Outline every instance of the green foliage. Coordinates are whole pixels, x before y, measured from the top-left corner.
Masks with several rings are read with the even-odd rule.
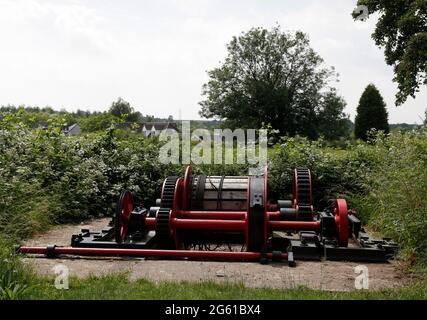
[[[142,122],[143,120],[142,114],[139,112],[134,112],[133,106],[132,108],[130,104],[130,103],[126,101],[121,98],[118,98],[118,100],[112,103],[112,105],[109,110],[109,113],[114,116],[130,122]]]
[[[331,77],[335,75],[333,69],[322,68],[323,60],[310,46],[308,36],[300,31],[293,34],[282,32],[278,26],[270,30],[259,28],[255,28],[232,39],[228,46],[228,54],[223,65],[208,72],[210,79],[208,83],[203,86],[203,93],[205,100],[200,103],[202,107],[200,114],[207,118],[217,117],[226,120],[227,126],[245,128],[261,128],[262,123],[270,124],[273,128],[279,130],[282,134],[293,136],[297,134],[315,138],[320,134],[316,127],[316,122],[323,121],[325,126],[339,124],[345,117],[342,112],[345,105],[342,98],[337,97],[333,90],[325,95],[320,91],[327,85]]]
[[[360,197],[357,208],[364,214],[370,216],[370,227],[383,233],[395,239],[404,249],[402,253],[414,260],[427,261],[427,149],[427,130],[424,129],[405,133],[397,132],[386,138],[380,136],[375,140],[376,145],[373,150],[378,158],[379,165],[368,177],[367,182],[370,186],[369,193]]]
[[[394,81],[398,83],[399,91],[396,96],[396,104],[399,105],[403,104],[409,96],[414,97],[419,90],[420,86],[427,85],[427,4],[425,0],[360,0],[356,3],[368,6],[369,13],[379,13],[380,17],[377,23],[375,31],[372,36],[378,46],[384,47],[386,61],[389,65],[394,66],[395,77]]]
[[[26,284],[22,284],[14,279],[14,270],[8,270],[0,275],[0,300],[16,300],[20,298],[30,288]]]
[[[374,130],[382,131],[386,133],[389,133],[388,115],[383,98],[377,88],[373,84],[369,84],[361,96],[358,107],[355,123],[355,138],[367,141],[369,137],[369,131]]]
[[[351,132],[349,116],[344,113],[344,110],[346,106],[345,100],[341,97],[337,95],[335,90],[332,90],[322,95],[320,102],[320,109],[318,113],[318,120],[315,124],[315,129],[318,135],[323,136],[326,140],[331,141],[341,138],[348,138]]]
[[[102,131],[107,129],[112,125],[121,122],[121,119],[116,116],[106,112],[95,114],[94,114],[90,116],[83,118],[79,120],[79,124],[81,127],[83,132],[87,132],[86,133]]]
[[[301,286],[289,289],[249,288],[240,283],[225,282],[221,284],[210,282],[195,283],[183,282],[164,282],[156,283],[142,279],[131,281],[128,274],[113,274],[102,277],[91,277],[85,280],[73,278],[70,279],[70,290],[57,290],[53,287],[51,279],[42,279],[39,286],[23,295],[24,299],[87,300],[105,299],[130,300],[141,300],[145,299],[152,300],[186,299],[227,300],[234,300],[238,299],[249,300],[346,300],[369,300],[373,299],[392,300],[427,300],[427,285],[424,281],[406,288],[379,290],[364,290],[348,292],[330,292],[309,289]]]
[[[420,126],[421,125],[413,124],[400,123],[396,124],[391,124],[389,125],[390,129],[390,131],[410,131],[418,129]]]
[[[123,117],[121,116],[126,116],[130,115],[133,111],[133,109],[130,105],[130,103],[126,101],[121,98],[118,98],[118,100],[112,103],[112,104],[109,111],[111,114],[119,118]]]
[[[309,167],[312,171],[314,196],[314,200],[317,207],[321,209],[329,205],[329,201],[338,197],[343,197],[351,202],[353,194],[366,194],[369,187],[366,182],[368,176],[371,170],[377,163],[377,159],[368,151],[364,145],[353,146],[346,150],[325,147],[322,140],[314,141],[310,141],[304,138],[284,138],[282,144],[276,147],[270,158],[269,189],[274,195],[280,198],[285,198],[290,196],[292,192],[293,174],[293,169],[297,167]]]
[[[414,131],[394,132],[390,135],[378,134],[372,139],[371,144],[361,143],[348,146],[346,150],[330,148],[325,148],[322,141],[311,142],[305,139],[286,138],[280,146],[276,146],[270,157],[270,190],[280,197],[285,197],[292,192],[292,168],[300,166],[307,166],[313,170],[313,184],[315,205],[320,209],[329,205],[328,200],[343,197],[347,199],[351,207],[357,209],[358,215],[372,229],[392,238],[399,243],[402,249],[402,255],[413,261],[417,261],[425,265],[427,261],[427,176],[427,129],[419,129]]]
[[[9,120],[9,125],[16,124],[21,126],[36,127],[39,122],[45,123],[54,121],[63,124],[64,126],[74,124],[76,121],[75,115],[71,113],[64,111],[55,111],[49,107],[42,108],[36,107],[31,107],[21,106],[17,107],[9,105],[10,106],[0,106],[0,118],[5,118]]]
[[[0,124],[0,234],[11,239],[20,239],[47,228],[48,224],[79,221],[85,218],[104,215],[114,208],[119,193],[126,188],[136,193],[135,202],[140,205],[150,206],[158,195],[161,182],[173,167],[166,167],[157,161],[159,147],[157,141],[149,141],[140,136],[134,136],[119,141],[115,128],[111,127],[103,133],[86,137],[66,137],[61,130],[61,125],[51,125],[48,130],[31,130],[26,127],[15,127],[15,121],[4,117]]]
[[[17,256],[13,250],[9,242],[7,242],[0,237],[0,300],[11,300],[22,299],[25,295],[30,293],[35,287],[35,285],[29,285],[32,281],[30,273],[25,271]]]
[[[0,118],[8,118],[9,125],[23,125],[29,128],[35,128],[38,126],[47,126],[49,121],[61,122],[64,127],[77,123],[85,133],[90,133],[99,132],[108,129],[111,125],[126,121],[135,123],[139,123],[145,121],[153,120],[152,116],[144,118],[140,112],[135,112],[129,103],[120,98],[111,105],[110,112],[94,112],[78,110],[76,112],[56,111],[50,107],[41,108],[37,107],[23,106],[18,107],[11,105],[0,107]],[[14,124],[12,120],[16,122]]]

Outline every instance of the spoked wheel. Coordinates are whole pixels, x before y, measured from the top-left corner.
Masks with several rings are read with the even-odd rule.
[[[333,211],[335,218],[336,229],[337,233],[337,237],[338,243],[340,247],[347,247],[348,245],[348,235],[349,237],[348,228],[348,208],[346,200],[342,199],[337,199],[335,203],[335,206]]]
[[[115,239],[118,244],[124,242],[128,234],[131,217],[133,209],[133,199],[131,191],[123,191],[118,201],[115,213],[115,226],[114,224],[115,232]]]

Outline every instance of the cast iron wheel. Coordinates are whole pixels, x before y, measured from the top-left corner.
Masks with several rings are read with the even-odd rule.
[[[295,209],[298,209],[298,220],[313,220],[312,214],[313,210],[312,201],[312,190],[311,171],[306,168],[298,168],[294,170],[293,198],[293,205]]]
[[[179,177],[168,177],[164,182],[162,190],[161,203],[160,208],[157,213],[156,222],[156,236],[161,247],[171,247],[172,243],[170,228],[169,224],[170,212],[173,208],[176,190],[176,185]]]
[[[115,240],[118,244],[124,242],[128,234],[129,227],[132,213],[133,209],[133,199],[131,191],[123,191],[120,196],[119,200],[116,207],[115,216],[114,223],[115,221],[114,228]]]
[[[335,203],[335,206],[333,211],[335,218],[336,229],[337,235],[338,245],[341,247],[347,247],[348,245],[348,239],[349,235],[348,228],[348,208],[346,200],[342,199],[337,199]]]

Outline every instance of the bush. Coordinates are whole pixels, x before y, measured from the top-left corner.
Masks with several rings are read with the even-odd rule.
[[[397,241],[402,249],[402,253],[413,261],[418,257],[420,261],[425,261],[427,253],[427,129],[419,129],[414,131],[402,132],[397,131],[389,135],[375,134],[370,143],[361,143],[350,147],[346,150],[322,147],[322,141],[311,142],[304,139],[284,139],[281,145],[276,146],[272,154],[270,168],[270,187],[279,197],[284,197],[292,192],[292,169],[299,166],[308,166],[313,172],[314,201],[317,207],[321,209],[328,205],[328,199],[342,197],[347,199],[351,207],[355,208],[359,217],[368,224],[370,228],[392,238]]]
[[[397,132],[387,137],[379,137],[376,141],[376,150],[380,149],[384,154],[379,165],[375,169],[369,179],[370,191],[359,202],[360,210],[364,211],[364,215],[370,215],[370,226],[386,235],[395,239],[403,247],[403,252],[414,260],[417,254],[421,260],[425,260],[427,252],[427,135],[426,128],[415,131],[407,132]]]
[[[102,133],[76,137],[67,137],[61,133],[61,123],[53,121],[48,130],[30,130],[17,119],[19,115],[5,116],[0,119],[0,238],[15,242],[45,229],[53,223],[77,222],[88,218],[110,214],[114,208],[119,194],[125,188],[133,192],[136,205],[152,206],[159,195],[163,179],[169,175],[182,174],[185,166],[162,165],[158,160],[160,143],[155,139],[147,139],[139,135],[129,134],[125,136],[112,127]],[[342,149],[326,146],[324,140],[312,141],[301,138],[284,138],[269,151],[270,159],[269,194],[275,198],[284,198],[292,192],[293,168],[301,166],[312,168],[315,206],[320,210],[329,205],[329,200],[342,197],[347,199],[351,207],[356,208],[359,215],[371,228],[395,239],[409,256],[425,258],[427,245],[427,129],[406,132],[394,132],[390,135],[377,134],[371,142],[349,145]],[[215,166],[201,165],[194,168],[195,173],[214,175],[245,175],[248,171],[248,165]]]
[[[165,166],[157,162],[159,143],[135,136],[125,140],[119,140],[114,129],[110,128],[102,134],[80,137],[67,137],[62,134],[59,126],[53,126],[47,130],[30,130],[24,127],[5,126],[9,124],[4,122],[0,124],[0,233],[10,239],[20,239],[42,230],[52,223],[76,222],[91,217],[106,215],[113,208],[122,189],[128,189],[134,192],[136,204],[150,206],[160,191],[161,180],[174,168]]]
[[[275,147],[270,158],[270,189],[277,198],[289,197],[292,192],[293,174],[294,167],[307,167],[311,169],[312,173],[314,202],[320,210],[329,204],[329,200],[341,197],[345,198],[351,202],[353,194],[367,193],[368,186],[366,182],[366,177],[370,174],[370,170],[374,167],[379,160],[373,156],[365,149],[364,145],[359,145],[345,150],[327,147],[323,147],[323,140],[312,141],[302,138],[283,138],[283,143]]]
[[[28,284],[33,282],[31,273],[25,270],[20,260],[19,260],[10,243],[0,239],[0,300],[12,300],[21,299],[26,294],[34,288],[34,286]]]

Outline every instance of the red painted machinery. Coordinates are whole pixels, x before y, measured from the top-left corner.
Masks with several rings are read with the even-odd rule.
[[[390,239],[372,240],[364,232],[359,221],[348,209],[346,201],[342,199],[335,200],[330,208],[316,213],[313,205],[311,171],[302,167],[294,170],[293,196],[291,200],[272,200],[268,198],[268,171],[262,176],[251,176],[241,177],[193,175],[191,167],[187,167],[184,177],[169,177],[164,180],[160,199],[156,201],[157,207],[146,209],[135,208],[131,192],[125,191],[120,195],[115,214],[109,226],[100,232],[83,231],[79,234],[72,236],[72,247],[66,248],[51,246],[44,248],[21,247],[19,252],[44,254],[55,256],[60,254],[83,255],[117,255],[150,257],[254,261],[266,263],[270,260],[277,261],[286,260],[292,266],[295,259],[319,260],[323,258],[334,260],[373,261],[385,261],[392,256],[397,247]]]

